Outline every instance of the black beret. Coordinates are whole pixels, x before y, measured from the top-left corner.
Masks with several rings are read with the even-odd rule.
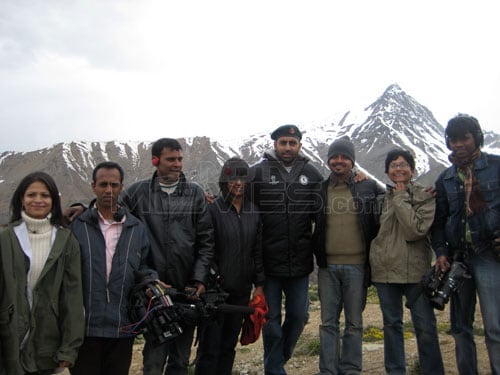
[[[271,134],[271,139],[276,140],[280,138],[281,137],[295,137],[301,140],[302,136],[302,134],[298,127],[294,125],[283,125],[274,130]]]

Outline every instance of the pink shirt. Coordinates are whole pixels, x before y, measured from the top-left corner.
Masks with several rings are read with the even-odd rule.
[[[105,240],[106,252],[106,280],[109,281],[109,276],[111,272],[112,266],[112,262],[116,247],[122,231],[123,224],[126,219],[125,214],[120,222],[112,221],[104,219],[99,210],[99,222],[100,228]]]

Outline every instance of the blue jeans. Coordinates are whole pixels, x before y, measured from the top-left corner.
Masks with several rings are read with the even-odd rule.
[[[383,316],[384,344],[384,363],[387,374],[406,374],[406,369],[403,326],[403,313],[402,298],[404,294],[407,298],[412,295],[419,286],[419,284],[374,283],[378,293],[381,308]],[[434,310],[424,295],[420,295],[413,305],[410,311],[417,341],[420,366],[422,374],[444,374],[444,369],[440,349]]]
[[[366,289],[364,284],[365,270],[365,265],[334,265],[318,269],[318,289],[321,306],[321,324],[319,329],[320,343],[319,369],[321,374],[360,374],[362,367],[362,341],[363,331],[362,314],[366,301]],[[339,321],[342,310],[344,308],[345,320],[345,327],[342,339],[342,345],[340,345],[340,328]]]
[[[297,278],[285,278],[267,277],[264,287],[264,291],[269,309],[267,316],[267,321],[263,328],[262,332],[264,347],[264,367],[266,375],[281,375],[285,374],[284,365],[292,355],[297,341],[301,334],[308,317],[309,297],[308,293],[309,281],[309,276],[305,276]],[[283,324],[281,324],[282,320],[281,307],[283,293],[285,297],[285,318]]]
[[[451,332],[454,337],[457,366],[460,374],[477,374],[477,358],[473,330],[473,326],[476,301],[476,290],[478,295],[485,333],[485,341],[488,352],[492,374],[500,374],[500,294],[499,290],[500,282],[500,264],[490,255],[479,255],[470,250],[466,261],[468,272],[472,275],[472,279],[467,279],[457,293],[452,294],[450,310]]]
[[[160,375],[164,374],[175,375],[188,375],[188,370],[191,347],[193,339],[195,326],[183,326],[183,333],[171,341],[155,347],[148,339],[143,349],[143,375]],[[165,363],[167,366],[165,370]]]

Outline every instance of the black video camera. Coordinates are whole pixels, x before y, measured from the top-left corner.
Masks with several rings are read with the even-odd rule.
[[[174,288],[163,288],[159,283],[137,272],[138,285],[132,290],[130,297],[130,319],[135,322],[134,331],[143,333],[147,340],[151,340],[154,345],[160,345],[177,337],[183,332],[183,327],[197,324],[214,318],[217,312],[226,313],[252,314],[255,310],[251,307],[225,304],[228,294],[214,283],[199,298],[193,297],[192,288],[188,288],[184,291],[179,291]]]
[[[464,280],[471,277],[467,272],[467,267],[463,262],[456,260],[452,262],[450,269],[443,273],[440,269],[436,269],[433,267],[425,274],[422,280],[423,291],[433,307],[439,310],[444,310],[445,306],[449,301],[451,294],[455,291],[459,290]]]
[[[182,317],[182,313],[172,300],[167,289],[165,289],[154,280],[150,279],[144,279],[133,289],[130,295],[129,308],[129,312],[130,318],[134,325],[131,331],[137,333],[143,333],[147,340],[152,341],[154,345],[160,345],[166,342],[174,339],[182,333],[183,329],[181,325]]]

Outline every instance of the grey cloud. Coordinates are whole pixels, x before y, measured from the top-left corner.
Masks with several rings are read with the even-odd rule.
[[[143,44],[134,22],[135,11],[130,11],[129,7],[140,7],[130,1],[31,1],[7,0],[2,2],[0,13],[0,68],[18,68],[24,64],[32,64],[38,54],[46,53],[83,59],[93,66],[105,69],[110,68],[121,70],[135,70],[148,61],[148,56],[144,53]]]

